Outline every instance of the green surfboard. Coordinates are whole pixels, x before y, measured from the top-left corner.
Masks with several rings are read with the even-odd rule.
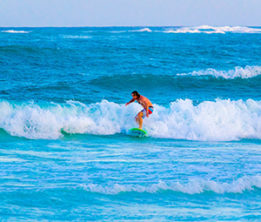
[[[139,137],[144,137],[148,136],[147,132],[145,130],[137,128],[132,128],[129,130],[129,134],[130,136]]]

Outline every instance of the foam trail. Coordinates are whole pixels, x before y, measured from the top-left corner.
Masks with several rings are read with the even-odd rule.
[[[10,33],[30,33],[30,31],[16,30],[5,30],[1,32]]]
[[[115,184],[111,185],[103,185],[105,186],[94,184],[90,184],[80,185],[83,189],[89,192],[92,192],[106,194],[118,194],[122,192],[127,192],[150,193],[156,193],[160,191],[170,191],[179,192],[187,194],[197,194],[207,192],[213,192],[218,194],[231,193],[242,193],[245,191],[250,191],[256,188],[261,188],[261,176],[248,176],[242,177],[236,180],[229,183],[227,182],[218,182],[211,180],[205,180],[198,178],[190,181],[186,183],[176,182],[165,182],[161,181],[158,183],[152,184],[148,186],[132,184],[128,185]]]
[[[243,68],[238,66],[231,70],[223,71],[225,70],[218,70],[210,68],[205,70],[194,71],[189,73],[180,73],[176,75],[178,76],[212,76],[218,78],[231,79],[240,78],[244,79],[251,78],[261,75],[261,66],[247,66]]]
[[[205,25],[201,26],[189,27],[183,27],[175,29],[170,29],[163,32],[168,33],[196,33],[215,34],[236,33],[261,33],[261,29],[257,28],[246,27],[238,26],[225,26],[217,27]]]
[[[112,135],[118,133],[126,132],[130,128],[136,126],[134,117],[141,108],[138,104],[133,104],[127,107],[122,104],[118,104],[104,100],[102,102],[88,105],[78,102],[67,102],[67,104],[50,104],[43,106],[34,103],[12,104],[6,101],[0,102],[0,127],[11,135],[35,139],[57,139],[62,136],[61,129],[69,133],[78,134]],[[173,101],[168,107],[161,106],[154,104],[155,110],[149,119],[144,119],[144,125],[151,137],[209,141],[225,141],[238,140],[244,138],[250,138],[261,139],[261,101],[255,101],[251,99],[245,101],[239,100],[235,101],[227,100],[205,101],[195,106],[190,99]]]

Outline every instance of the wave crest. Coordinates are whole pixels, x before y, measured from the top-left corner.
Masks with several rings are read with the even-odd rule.
[[[240,78],[244,79],[251,78],[261,75],[261,66],[247,66],[243,68],[238,66],[231,70],[223,71],[225,70],[218,70],[210,68],[205,70],[194,71],[189,73],[180,73],[176,75],[178,76],[212,76],[218,78],[231,79]]]
[[[227,26],[217,27],[205,25],[201,25],[203,26],[187,27],[183,27],[175,29],[170,29],[165,31],[165,33],[196,33],[215,34],[236,33],[261,33],[261,29],[257,28],[246,27],[238,26]]]
[[[143,29],[136,30],[132,30],[132,32],[151,32],[153,31],[149,28],[141,28]]]
[[[81,186],[81,187],[88,192],[91,192],[114,195],[123,192],[127,192],[150,193],[156,193],[162,191],[170,191],[179,192],[187,194],[198,194],[206,192],[213,192],[218,194],[231,193],[242,193],[245,191],[250,191],[256,188],[261,188],[261,176],[245,176],[229,183],[225,182],[217,182],[212,180],[208,180],[198,179],[191,180],[187,183],[183,183],[177,182],[168,183],[163,181],[147,186],[134,184],[126,185],[117,184],[109,185],[85,184]]]

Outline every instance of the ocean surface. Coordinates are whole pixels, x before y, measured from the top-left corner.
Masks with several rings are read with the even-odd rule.
[[[0,28],[0,221],[211,221],[261,221],[261,27],[222,27],[201,26],[197,27],[157,27],[55,28]],[[129,101],[133,90],[137,90],[152,101],[154,108],[153,114],[144,120],[144,126],[150,137],[139,138],[128,136],[128,129],[137,126],[133,118],[141,109],[140,104],[134,103],[126,107],[125,103]]]

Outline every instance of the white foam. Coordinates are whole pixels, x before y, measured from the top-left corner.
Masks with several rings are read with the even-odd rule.
[[[136,30],[132,30],[132,32],[152,32],[152,30],[148,28],[141,28],[143,29]]]
[[[12,104],[6,101],[0,102],[0,127],[12,135],[34,139],[57,139],[62,136],[61,129],[68,133],[79,134],[112,135],[118,133],[127,132],[129,128],[136,126],[134,117],[141,107],[136,103],[126,107],[122,104],[118,104],[104,100],[102,102],[86,105],[79,102],[69,102],[63,105],[57,104],[50,104],[44,107],[34,103],[26,103],[18,105]],[[154,104],[155,109],[153,114],[149,118],[144,120],[144,126],[148,131],[150,136],[160,138],[185,139],[190,140],[213,141],[225,141],[238,140],[244,138],[250,138],[261,139],[261,101],[255,101],[251,99],[245,101],[239,100],[235,101],[227,100],[205,101],[195,106],[192,101],[187,99],[182,101],[181,99],[171,103],[168,107],[161,106]]]
[[[205,192],[214,192],[219,194],[230,193],[242,193],[245,191],[250,191],[256,188],[261,188],[261,176],[246,176],[230,182],[219,182],[211,180],[204,180],[199,178],[197,179],[190,180],[186,183],[176,182],[168,182],[160,181],[157,183],[146,186],[142,185],[132,184],[127,185],[123,184],[104,185],[90,184],[86,184],[80,186],[88,192],[92,192],[106,194],[117,194],[122,192],[155,193],[161,191],[171,191],[184,193],[189,194],[197,194]]]
[[[215,34],[236,33],[261,33],[261,29],[259,28],[255,28],[239,26],[221,26],[219,27],[204,25],[200,26],[188,27],[184,27],[173,29],[169,29],[164,32],[167,33],[196,33]]]
[[[251,78],[261,75],[261,66],[250,66],[240,67],[238,66],[231,70],[226,70],[228,71],[222,70],[218,70],[210,68],[205,70],[194,71],[189,73],[180,73],[176,75],[180,76],[212,76],[218,78],[231,79],[240,78],[244,79]]]
[[[10,33],[30,33],[30,31],[16,30],[5,30],[1,32]]]
[[[132,30],[134,29],[128,30],[118,30],[108,31],[111,33],[119,33],[134,32],[151,32],[153,31],[149,28],[143,28],[141,29],[136,29]]]
[[[25,161],[25,160],[18,158],[12,158],[3,156],[1,157],[0,158],[0,162],[21,162]]]

